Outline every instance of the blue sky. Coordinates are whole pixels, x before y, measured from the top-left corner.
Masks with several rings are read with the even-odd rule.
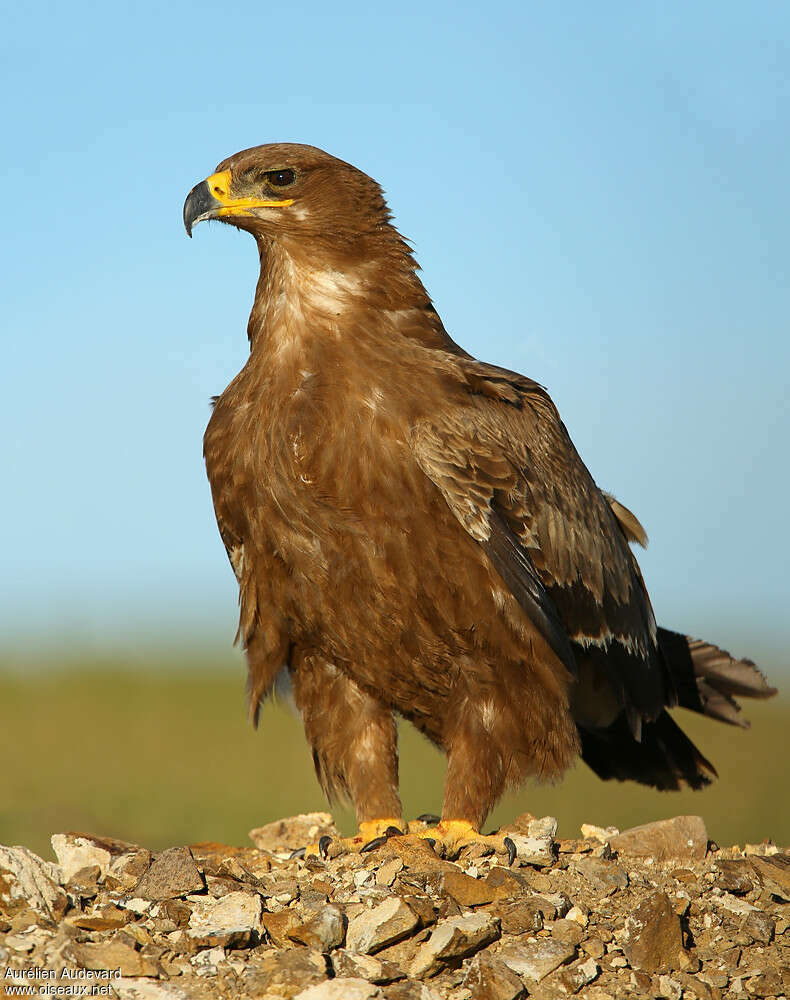
[[[243,365],[257,260],[252,240],[228,227],[202,227],[187,241],[180,220],[184,197],[226,154],[275,139],[313,143],[359,166],[383,183],[400,230],[413,241],[427,287],[454,338],[477,356],[524,372],[547,385],[595,479],[638,512],[652,539],[640,560],[660,620],[745,651],[744,641],[788,645],[787,519],[789,410],[788,177],[790,173],[790,8],[781,3],[400,4],[383,12],[368,4],[81,4],[9,6],[0,48],[3,113],[2,365],[0,381],[6,475],[1,493],[0,649],[74,641],[109,646],[165,636],[174,642],[229,642],[235,627],[235,585],[215,528],[200,451],[209,402]]]

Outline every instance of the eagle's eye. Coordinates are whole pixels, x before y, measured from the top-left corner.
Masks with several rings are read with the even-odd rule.
[[[285,169],[283,170],[276,170],[267,172],[266,176],[268,181],[272,186],[279,187],[286,187],[293,183],[296,175],[292,169]]]

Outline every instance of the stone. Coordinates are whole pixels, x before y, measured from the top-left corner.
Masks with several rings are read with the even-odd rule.
[[[0,846],[0,910],[9,916],[28,906],[41,917],[49,921],[56,922],[62,917],[68,904],[68,897],[59,884],[62,879],[62,872],[59,867],[42,859],[26,848]]]
[[[133,852],[123,854],[111,861],[110,867],[104,876],[104,884],[107,889],[122,892],[133,892],[143,876],[149,868],[151,863],[151,853],[144,848]]]
[[[750,863],[744,860],[733,860],[722,859],[716,861],[716,876],[713,884],[724,891],[740,895],[750,893],[754,887],[754,871]]]
[[[156,901],[178,897],[203,890],[206,886],[203,877],[196,866],[189,847],[177,847],[163,851],[155,857],[149,869],[143,876],[135,889],[135,895],[146,900]]]
[[[753,856],[749,858],[749,863],[757,875],[763,887],[773,894],[786,901],[790,901],[790,856],[785,854],[778,854],[771,857]]]
[[[441,996],[426,984],[412,980],[394,984],[387,988],[385,995],[388,1000],[448,1000],[448,998]]]
[[[367,954],[377,951],[406,937],[418,927],[418,918],[405,902],[397,897],[392,897],[349,920],[346,936],[346,946],[349,951]]]
[[[150,980],[120,977],[111,981],[112,990],[119,1000],[190,1000],[188,993],[173,984],[156,982]]]
[[[704,821],[700,816],[680,816],[641,825],[624,831],[609,841],[611,848],[618,853],[634,857],[651,857],[658,861],[665,861],[671,859],[704,859],[707,851],[708,837]]]
[[[612,838],[618,836],[620,832],[618,828],[613,826],[602,827],[592,824],[581,824],[581,830],[582,838],[596,840],[602,843],[610,842]]]
[[[313,812],[279,820],[251,830],[249,836],[256,848],[271,852],[290,852],[299,848],[318,843],[321,837],[327,836],[338,838],[340,834],[330,814],[325,812]]]
[[[492,902],[496,897],[495,889],[484,880],[473,878],[458,870],[443,872],[439,880],[439,892],[449,895],[462,907],[470,907],[484,905]]]
[[[471,1000],[520,1000],[527,995],[523,983],[500,959],[492,955],[487,951],[483,951],[473,957],[462,984],[471,992]]]
[[[51,837],[51,843],[59,864],[63,870],[63,882],[69,882],[77,871],[86,867],[96,865],[101,875],[105,874],[109,867],[112,857],[110,850],[98,844],[87,837],[75,834],[56,834]]]
[[[658,978],[656,995],[661,998],[666,998],[666,1000],[681,1000],[683,991],[679,982],[667,975],[660,975]]]
[[[776,923],[773,917],[766,913],[758,910],[748,914],[741,927],[741,930],[748,934],[754,941],[760,944],[770,944],[774,937],[775,931]]]
[[[664,893],[656,892],[642,902],[626,920],[623,947],[625,957],[633,967],[655,973],[667,972],[681,967],[681,956],[684,952],[682,930],[680,920],[673,910],[670,900]]]
[[[592,958],[574,963],[561,971],[558,977],[558,983],[561,989],[573,995],[595,980],[599,974],[600,970],[599,966]]]
[[[438,922],[427,941],[419,947],[409,970],[409,975],[415,978],[429,977],[438,973],[445,964],[471,955],[500,937],[500,922],[484,913],[475,913],[466,915],[452,917]]]
[[[528,898],[523,901],[498,902],[488,907],[486,912],[500,919],[502,933],[516,935],[536,932],[543,928],[544,922],[541,903],[532,898]]]
[[[326,962],[322,954],[303,948],[295,948],[284,951],[258,955],[251,952],[251,959],[239,977],[245,992],[253,997],[282,1000],[291,1000],[310,986],[324,982],[326,978]]]
[[[521,865],[530,865],[542,868],[552,866],[557,856],[557,849],[552,837],[548,836],[535,837],[522,835],[517,833],[511,833],[507,835],[516,847],[516,858]]]
[[[80,929],[93,930],[110,930],[119,928],[129,923],[133,918],[130,912],[111,903],[105,903],[93,909],[90,913],[80,914],[66,918],[66,922]]]
[[[312,986],[296,995],[295,1000],[376,1000],[383,997],[382,991],[376,986],[361,978],[336,978]]]
[[[191,912],[188,925],[191,930],[203,932],[210,932],[242,929],[256,932],[261,929],[262,901],[259,894],[236,891],[217,899],[210,897],[196,897],[190,900]]]
[[[555,921],[550,927],[552,938],[558,940],[565,942],[574,946],[580,944],[584,934],[583,928],[575,921],[568,919],[560,919]]]
[[[402,871],[404,866],[401,858],[395,857],[386,862],[380,866],[376,873],[376,881],[377,885],[385,887],[391,886],[396,876]]]
[[[493,899],[513,899],[522,897],[529,884],[521,874],[499,866],[494,866],[484,880],[486,884],[493,892]]]
[[[262,925],[268,937],[277,947],[284,948],[288,946],[291,932],[300,926],[301,922],[296,912],[290,909],[286,909],[276,913],[263,913],[261,919]]]
[[[617,863],[591,857],[585,857],[573,863],[573,868],[594,886],[602,890],[604,895],[611,895],[619,890],[625,889],[629,884],[628,876],[623,868]]]
[[[219,948],[226,949],[243,949],[252,947],[257,943],[257,939],[251,928],[235,928],[208,928],[196,930],[189,929],[184,933],[183,941],[188,951]]]
[[[343,914],[337,906],[331,905],[326,905],[311,919],[290,931],[288,935],[292,940],[306,945],[322,953],[327,953],[342,945],[345,937],[345,922]]]
[[[344,949],[338,949],[332,952],[332,967],[337,977],[362,978],[377,984],[388,983],[404,978],[405,974],[401,968],[394,963],[383,960],[378,956],[374,956],[349,952]]]
[[[110,940],[97,943],[73,944],[72,949],[73,959],[79,967],[91,970],[120,970],[121,976],[144,976],[155,977],[159,975],[160,969],[157,962],[137,951],[134,947],[119,940]]]
[[[575,957],[576,949],[573,945],[549,939],[531,939],[522,944],[508,944],[500,950],[498,957],[517,975],[539,982],[555,970]]]

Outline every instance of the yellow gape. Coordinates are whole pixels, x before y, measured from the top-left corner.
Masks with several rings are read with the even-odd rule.
[[[218,210],[217,215],[221,216],[232,215],[252,215],[247,209],[259,207],[288,207],[294,203],[294,199],[264,199],[248,197],[234,198],[230,195],[231,172],[227,170],[212,175],[206,180],[210,193],[223,207]]]

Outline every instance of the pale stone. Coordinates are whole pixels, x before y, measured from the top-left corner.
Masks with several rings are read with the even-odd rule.
[[[507,835],[514,845],[516,850],[516,857],[521,864],[539,867],[550,867],[556,859],[556,851],[554,842],[552,837],[547,835],[538,837],[526,836],[516,833]]]
[[[579,906],[573,905],[566,915],[566,919],[574,921],[579,924],[583,928],[587,928],[589,920],[588,915]]]
[[[206,931],[240,929],[261,930],[262,901],[259,894],[236,891],[228,894],[217,900],[212,897],[193,897],[190,901],[192,911],[189,921],[189,927],[194,930]]]
[[[333,838],[340,836],[331,815],[325,812],[313,812],[279,820],[251,830],[248,835],[258,849],[274,852],[289,852],[313,844],[317,844],[321,837],[327,835]]]
[[[378,870],[376,874],[376,881],[379,886],[387,887],[392,885],[395,878],[403,869],[403,861],[399,858],[395,857],[384,863]]]
[[[95,865],[99,867],[101,876],[105,875],[110,865],[112,858],[111,852],[106,848],[98,845],[86,837],[73,834],[56,834],[51,837],[52,846],[63,872],[63,882],[68,882],[76,872],[83,868]]]
[[[756,911],[756,907],[746,901],[724,891],[721,896],[711,896],[711,901],[715,904],[735,914],[744,915]]]
[[[529,939],[525,944],[511,944],[504,947],[499,953],[499,958],[516,974],[539,982],[556,969],[573,958],[576,953],[576,947],[563,941]]]
[[[152,981],[148,979],[120,977],[122,978],[110,980],[110,986],[119,1000],[189,1000],[189,994],[182,989],[169,983],[161,983]]]
[[[376,1000],[383,997],[382,991],[376,986],[361,978],[336,978],[309,987],[298,994],[294,1000]]]
[[[667,975],[661,975],[658,979],[658,996],[667,1000],[681,1000],[683,992],[680,983],[673,979]]]
[[[328,953],[342,944],[345,936],[345,925],[342,911],[335,905],[326,905],[310,920],[292,930],[289,934],[290,938],[323,953]]]
[[[54,921],[60,920],[66,908],[68,901],[65,893],[58,883],[62,882],[62,872],[60,867],[45,861],[26,848],[0,846],[0,904],[5,904],[10,913],[17,904],[27,904],[41,916]]]
[[[410,908],[398,897],[390,898],[353,918],[349,923],[346,936],[346,946],[349,951],[369,954],[396,942],[407,936],[415,930],[418,924],[418,918]]]
[[[555,817],[548,816],[529,821],[528,826],[528,837],[541,838],[548,837],[552,839],[556,837],[558,826],[558,821]]]
[[[430,939],[420,946],[410,967],[409,974],[415,978],[419,978],[436,974],[446,962],[468,956],[500,937],[500,921],[484,913],[475,913],[450,918],[440,921],[433,930]]]
[[[603,843],[610,841],[612,837],[617,836],[620,832],[618,828],[614,826],[603,827],[592,824],[581,824],[581,833],[583,838],[597,840]]]
[[[156,977],[160,971],[158,963],[140,953],[133,947],[116,938],[96,943],[83,943],[74,945],[72,951],[77,964],[82,968],[94,970],[120,969],[121,975],[127,977],[147,976]]]
[[[463,982],[464,986],[471,991],[472,1000],[518,1000],[525,996],[524,986],[519,978],[497,957],[491,955],[489,951],[482,951],[472,959]]]

